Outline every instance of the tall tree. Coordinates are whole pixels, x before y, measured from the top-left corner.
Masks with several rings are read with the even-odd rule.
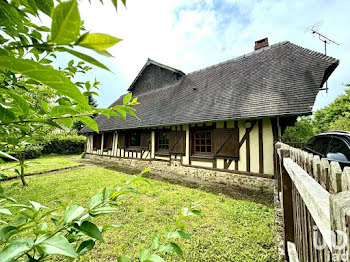
[[[316,111],[314,115],[314,122],[313,120],[317,133],[327,131],[334,128],[334,124],[331,124],[335,122],[339,119],[344,118],[342,122],[346,121],[349,117],[350,111],[350,89],[346,89],[344,95],[341,95],[335,99],[332,103],[325,107]],[[345,86],[349,86],[349,84]]]
[[[314,135],[315,135],[315,131],[312,123],[312,119],[309,117],[300,117],[294,125],[295,126],[290,126],[286,128],[282,137],[282,141],[285,142],[292,142],[305,143],[308,139]]]

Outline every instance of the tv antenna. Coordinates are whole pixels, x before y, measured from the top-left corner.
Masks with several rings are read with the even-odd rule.
[[[313,35],[317,35],[318,36],[320,41],[324,42],[324,54],[327,55],[327,44],[331,44],[332,43],[338,45],[340,44],[334,41],[317,31],[316,27],[318,26],[313,25],[310,30]],[[326,90],[327,94],[328,92],[328,83],[326,80],[326,87],[319,90]]]

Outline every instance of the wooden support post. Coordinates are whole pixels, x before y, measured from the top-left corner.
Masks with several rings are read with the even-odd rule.
[[[277,185],[278,197],[279,199],[279,194],[281,191],[281,169],[280,171],[281,160],[278,156],[277,152],[280,147],[281,149],[281,143],[276,143],[275,146],[274,154],[279,161],[276,161],[275,174],[275,175],[277,178]]]
[[[101,150],[100,148],[101,152],[101,155],[103,155],[104,139],[104,133],[102,133],[101,144]]]
[[[280,164],[281,171],[282,193],[283,218],[284,222],[284,244],[285,248],[286,260],[289,261],[288,248],[288,241],[294,243],[294,233],[293,210],[292,187],[292,181],[288,173],[283,164],[283,158],[290,157],[290,149],[282,148],[279,149],[280,153],[280,158],[281,166]]]

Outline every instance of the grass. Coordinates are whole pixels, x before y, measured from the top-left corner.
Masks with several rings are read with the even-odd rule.
[[[46,172],[54,170],[61,168],[65,168],[74,167],[80,165],[80,164],[70,159],[73,158],[77,158],[81,156],[79,155],[46,155],[48,156],[43,156],[37,159],[29,160],[28,166],[25,170],[25,175],[27,175]],[[2,173],[9,177],[14,177],[19,175],[16,172],[8,170],[1,171],[1,174]],[[0,168],[2,166],[7,168],[13,166],[17,164],[16,162],[9,162],[4,164],[0,164]]]
[[[194,189],[155,180],[151,180],[152,186],[142,183],[135,184],[133,187],[141,192],[141,195],[131,195],[123,199],[120,203],[120,212],[115,214],[101,217],[96,220],[98,225],[120,223],[124,226],[106,232],[104,236],[106,243],[99,243],[95,249],[83,257],[78,261],[116,261],[117,256],[126,255],[136,261],[140,248],[149,246],[153,235],[163,235],[165,226],[172,226],[179,214],[181,208],[197,200],[201,200],[203,214],[188,221],[186,231],[192,235],[192,239],[178,241],[184,252],[183,258],[172,255],[167,257],[167,261],[277,261],[277,253],[275,245],[274,220],[273,208],[269,205],[265,205],[243,200],[235,200],[224,195],[217,195],[205,192],[199,189]],[[52,200],[59,199],[69,204],[76,203],[86,206],[90,197],[106,186],[111,189],[116,185],[122,185],[131,176],[95,166],[87,168],[81,167],[69,172],[37,177],[27,177],[29,187],[23,188],[18,182],[10,181],[3,184],[9,195],[21,202],[32,200],[49,206]],[[58,257],[57,261],[61,261]]]

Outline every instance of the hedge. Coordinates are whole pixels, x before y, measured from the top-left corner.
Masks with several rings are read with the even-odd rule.
[[[25,155],[25,159],[32,159],[40,157],[41,155],[52,154],[63,154],[67,155],[72,154],[80,154],[84,152],[84,148],[86,140],[86,137],[84,136],[73,134],[61,133],[59,134],[50,134],[38,140],[38,144],[33,145],[29,145],[24,149]]]
[[[58,154],[80,154],[84,151],[85,141],[86,143],[86,138],[85,136],[75,135],[69,135],[65,133],[61,133],[63,134],[51,134],[45,137],[44,138],[43,142],[41,143],[43,147],[42,153],[45,154],[49,154],[53,153]]]

